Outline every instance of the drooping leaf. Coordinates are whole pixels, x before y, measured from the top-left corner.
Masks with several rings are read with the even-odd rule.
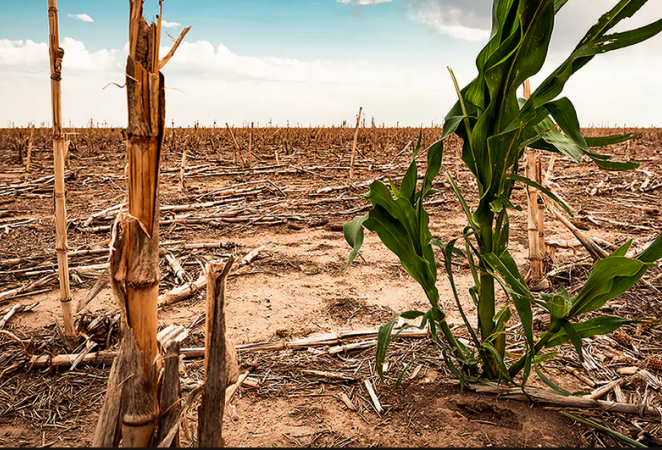
[[[376,367],[378,374],[383,382],[383,365],[385,361],[387,350],[392,338],[392,331],[398,320],[399,315],[395,314],[393,319],[379,328],[377,340],[376,357]]]
[[[534,346],[533,333],[533,315],[531,305],[533,297],[523,278],[517,269],[516,263],[507,250],[500,258],[491,253],[483,255],[483,258],[491,268],[497,272],[502,277],[504,282],[509,286],[512,297],[523,327],[528,345],[531,350]]]
[[[438,305],[438,291],[436,285],[436,266],[433,267],[429,261],[416,251],[415,239],[419,236],[412,236],[407,228],[380,205],[375,205],[369,214],[369,220],[365,222],[366,228],[378,234],[379,238],[386,247],[399,257],[403,269],[417,281],[424,290],[433,307]],[[428,243],[429,248],[431,253],[431,247]]]
[[[343,231],[346,242],[352,247],[346,267],[349,267],[353,262],[359,252],[364,240],[364,235],[363,226],[366,220],[368,220],[369,215],[367,213],[366,215],[357,217],[343,225]]]
[[[599,316],[580,323],[573,324],[574,329],[581,338],[590,338],[595,336],[609,334],[624,325],[636,323],[647,322],[644,320],[634,320],[611,316]],[[569,338],[564,329],[551,338],[545,345],[545,348],[551,348],[567,342]]]
[[[606,302],[619,296],[635,284],[647,270],[650,264],[634,259],[616,256],[597,261],[586,282],[573,301],[567,315],[570,319],[584,313],[599,310]]]
[[[628,134],[620,135],[603,136],[595,137],[585,137],[586,142],[589,148],[596,147],[603,147],[609,145],[621,143],[630,140],[635,136],[631,133]]]
[[[565,320],[562,323],[563,329],[573,345],[578,354],[580,361],[584,362],[583,352],[582,347],[582,339],[573,326],[569,321]]]
[[[537,374],[540,379],[548,386],[556,392],[562,395],[567,396],[573,395],[568,391],[562,388],[548,378],[544,373],[539,367],[539,364],[535,364],[534,366]]]

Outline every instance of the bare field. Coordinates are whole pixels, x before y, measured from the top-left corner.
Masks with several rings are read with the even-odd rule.
[[[192,281],[199,277],[203,260],[232,252],[240,258],[260,247],[252,262],[234,270],[228,284],[227,322],[229,335],[237,345],[265,341],[276,342],[347,330],[375,329],[398,311],[427,309],[427,301],[417,285],[373,234],[367,235],[361,258],[345,271],[349,248],[342,235],[342,224],[369,209],[363,195],[372,179],[399,181],[407,167],[419,132],[416,128],[360,128],[354,181],[348,180],[353,128],[261,128],[215,129],[167,129],[161,159],[161,294],[180,285],[164,255],[175,255]],[[227,446],[532,446],[618,446],[620,442],[567,419],[555,410],[468,392],[461,393],[436,349],[427,339],[401,339],[391,348],[386,383],[380,381],[374,370],[374,344],[330,354],[325,347],[239,353],[242,371],[250,371],[251,384],[240,387],[228,413],[224,434]],[[29,129],[0,129],[0,292],[0,318],[17,304],[26,305],[4,327],[22,342],[0,333],[0,446],[90,445],[110,366],[83,363],[74,368],[31,368],[31,356],[68,354],[54,323],[60,316],[56,272],[50,129],[35,129],[28,175],[25,171]],[[575,212],[574,221],[589,235],[617,244],[631,238],[641,248],[662,230],[662,132],[657,129],[588,129],[587,136],[629,132],[641,133],[631,144],[609,147],[616,159],[641,161],[639,170],[623,173],[604,173],[588,162],[580,166],[558,157],[552,182]],[[125,197],[125,147],[121,129],[71,129],[66,201],[73,301],[82,301],[105,271],[111,226]],[[630,341],[623,343],[610,337],[590,340],[584,351],[593,363],[581,365],[568,343],[548,368],[555,381],[569,391],[594,390],[590,384],[614,379],[624,367],[646,368],[655,377],[651,361],[661,358],[660,327],[627,326],[623,330]],[[90,352],[113,350],[117,342],[118,311],[107,283],[76,320]],[[433,185],[439,192],[428,201],[433,237],[445,242],[460,235],[465,222],[461,208],[443,175]],[[184,348],[204,345],[204,291],[190,297],[159,309],[159,327],[176,324],[192,327]],[[552,284],[572,289],[592,266],[584,248],[558,248],[548,262]],[[657,317],[660,306],[660,292],[641,285],[602,308],[612,314],[629,317]],[[472,178],[459,159],[459,141],[448,139],[442,169],[451,171],[470,203],[477,201]],[[511,211],[511,250],[524,274],[528,268],[526,211]],[[629,374],[622,389],[629,403],[662,406],[655,384]],[[200,380],[202,360],[187,359],[182,362],[185,394]],[[574,241],[572,234],[547,213],[546,238],[549,242]],[[456,275],[461,298],[469,312],[475,307],[466,291],[472,281],[468,267],[457,266]],[[626,435],[634,428],[631,417],[595,413],[595,420],[605,419]],[[447,282],[440,270],[440,292],[453,323],[460,325]],[[394,384],[405,364],[424,353],[397,390]],[[365,387],[365,379],[373,384],[384,410],[378,414]],[[423,129],[423,146],[433,143],[441,133],[440,127]],[[662,288],[658,267],[645,277],[653,287]],[[656,437],[660,426],[642,420],[638,424]],[[514,203],[525,207],[525,192],[522,188],[514,193]],[[183,189],[179,186],[183,151],[187,154]],[[419,174],[424,170],[425,154],[419,156]],[[253,164],[244,163],[250,147]],[[193,411],[187,426],[198,422]],[[86,348],[82,337],[76,354]],[[195,432],[183,435],[185,445]],[[341,393],[355,406],[350,410]]]

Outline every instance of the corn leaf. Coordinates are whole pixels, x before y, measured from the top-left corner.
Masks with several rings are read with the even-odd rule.
[[[363,225],[369,216],[367,215],[357,217],[343,225],[343,232],[346,242],[352,247],[346,268],[352,264],[359,252],[364,240],[364,236]]]
[[[616,330],[622,326],[629,324],[647,322],[644,320],[634,320],[611,316],[601,316],[579,323],[573,324],[573,328],[581,338],[590,338],[595,336],[608,334]],[[545,344],[545,348],[552,348],[567,342],[569,338],[565,330],[563,330],[556,334]]]
[[[534,348],[533,333],[533,315],[531,305],[533,297],[527,286],[525,281],[517,269],[516,264],[511,255],[506,251],[500,258],[491,253],[483,255],[483,258],[491,268],[498,273],[509,288],[514,303],[523,326],[527,342],[530,348]]]
[[[578,294],[573,300],[566,318],[573,318],[584,313],[598,310],[607,302],[619,296],[633,286],[647,270],[650,264],[638,260],[617,256],[597,261],[587,281]]]

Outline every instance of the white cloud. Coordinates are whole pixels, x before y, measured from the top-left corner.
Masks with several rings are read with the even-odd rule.
[[[87,14],[83,13],[79,14],[69,14],[68,16],[76,19],[81,21],[91,23],[95,21]]]
[[[391,0],[338,0],[338,2],[347,4],[356,5],[361,5],[361,6],[377,4],[382,3],[387,3],[393,1]]]
[[[363,106],[369,120],[373,115],[377,123],[417,125],[440,121],[455,101],[455,94],[445,67],[450,64],[463,86],[475,76],[474,56],[459,52],[443,54],[439,63],[422,62],[420,66],[402,66],[395,61],[379,66],[369,61],[347,62],[241,55],[222,45],[214,45],[208,41],[183,42],[165,69],[168,125],[174,119],[176,125],[191,124],[198,120],[205,125],[211,125],[213,121],[240,124],[245,121],[284,123],[288,120],[293,124],[337,124],[354,117],[359,106]],[[662,125],[662,113],[652,99],[662,98],[662,84],[655,75],[662,72],[662,48],[659,37],[645,45],[620,52],[599,56],[572,79],[564,93],[575,102],[583,125],[605,123]],[[66,124],[70,118],[75,125],[84,125],[90,117],[119,126],[126,124],[126,92],[113,86],[101,89],[111,81],[123,85],[127,48],[90,51],[83,42],[65,36],[61,44],[65,50],[63,73],[63,108]],[[50,83],[47,44],[29,41],[0,40],[0,126],[11,120],[18,124],[50,120]],[[556,53],[542,72],[546,75],[565,55]],[[543,80],[535,76],[532,80],[534,88]],[[165,55],[169,48],[163,47],[160,54]]]
[[[162,19],[161,26],[167,28],[177,28],[181,26],[181,23],[175,22],[170,22],[163,20]]]

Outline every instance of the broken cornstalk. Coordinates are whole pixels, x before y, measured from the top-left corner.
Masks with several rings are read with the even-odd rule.
[[[123,446],[146,447],[154,444],[154,436],[159,420],[158,387],[159,379],[157,333],[157,304],[159,280],[159,195],[158,183],[160,158],[165,126],[165,102],[164,77],[160,71],[165,62],[159,60],[162,13],[158,17],[157,23],[148,24],[143,17],[143,0],[130,0],[129,52],[126,69],[126,79],[128,114],[127,139],[128,181],[128,214],[120,213],[113,229],[110,263],[110,281],[122,313],[122,338],[119,357],[114,362],[111,376],[104,406],[100,415],[94,441],[95,446],[117,445],[121,439]],[[120,402],[122,409],[112,406],[112,402]],[[166,58],[173,55],[174,48]]]
[[[207,293],[205,352],[205,375],[203,387],[201,404],[198,411],[199,422],[198,433],[198,446],[211,448],[224,447],[224,441],[222,435],[222,428],[225,403],[226,377],[226,348],[225,341],[226,337],[225,312],[225,286],[227,277],[235,259],[231,255],[224,265],[217,262],[211,262],[206,265]]]

